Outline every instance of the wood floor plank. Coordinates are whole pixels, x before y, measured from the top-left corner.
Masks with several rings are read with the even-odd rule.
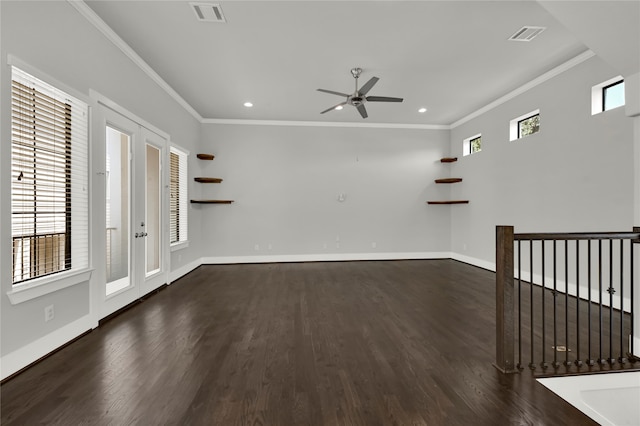
[[[61,424],[116,425],[132,424],[237,425],[433,425],[596,424],[535,381],[529,372],[504,376],[491,365],[495,351],[495,274],[451,260],[413,260],[409,261],[382,261],[202,266],[155,295],[100,326],[96,330],[1,385],[1,425]]]

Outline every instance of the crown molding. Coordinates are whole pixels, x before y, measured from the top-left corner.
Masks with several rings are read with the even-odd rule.
[[[385,123],[370,123],[348,122],[330,122],[308,121],[271,120],[224,119],[212,119],[208,118],[201,121],[204,124],[246,125],[269,126],[282,126],[305,127],[332,127],[355,128],[413,129],[422,130],[449,130],[451,126],[447,125],[419,124]]]
[[[586,51],[530,81],[472,113],[452,123],[449,127],[453,129],[491,110],[524,93],[547,81],[568,70],[595,56],[594,52],[590,50]]]
[[[171,97],[181,106],[201,123],[203,119],[202,116],[164,80],[154,71],[152,67],[148,64],[118,35],[82,0],[67,0],[74,8],[120,50]]]
[[[120,37],[82,0],[67,0],[79,13],[93,25],[169,95],[198,121],[203,124],[250,125],[273,126],[322,127],[371,128],[429,130],[451,130],[499,106],[595,56],[593,51],[587,50],[573,58],[547,72],[477,110],[448,125],[432,124],[373,123],[343,122],[294,121],[284,120],[262,120],[228,119],[204,118],[161,77]]]

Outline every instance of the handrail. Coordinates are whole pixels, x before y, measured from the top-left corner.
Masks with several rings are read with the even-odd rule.
[[[632,232],[514,233],[514,226],[496,226],[496,361],[493,365],[504,373],[519,372],[523,367],[523,343],[529,346],[531,359],[528,365],[533,371],[537,367],[536,359],[541,353],[542,359],[539,365],[545,370],[551,366],[558,375],[561,364],[568,368],[566,372],[578,373],[583,366],[591,371],[591,367],[609,368],[638,360],[633,347],[635,318],[634,247],[640,240],[640,227],[634,227]],[[553,362],[548,364],[545,354],[553,348]],[[563,364],[557,361],[557,351],[565,351]],[[622,346],[629,336],[629,347],[627,352]],[[614,348],[614,331],[619,344]],[[545,315],[549,315],[549,322],[545,326]],[[574,351],[569,359],[570,343]],[[555,313],[564,314],[558,320]],[[588,338],[581,341],[581,334]],[[552,337],[545,333],[552,331]],[[522,331],[528,327],[526,335]],[[585,359],[580,356],[588,353]]]

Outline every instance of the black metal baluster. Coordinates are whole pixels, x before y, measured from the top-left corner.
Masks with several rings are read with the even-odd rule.
[[[542,340],[542,360],[540,365],[544,369],[548,368],[548,365],[546,361],[546,323],[545,318],[546,314],[545,307],[546,278],[545,271],[545,242],[544,238],[541,242],[541,249],[542,263],[541,267],[542,279]]]
[[[588,317],[588,357],[587,364],[591,366],[595,365],[595,361],[592,357],[592,332],[591,321],[592,295],[592,291],[591,287],[592,283],[591,276],[592,275],[591,260],[592,256],[591,245],[592,247],[591,240],[587,240],[588,248],[588,265],[587,269],[588,273],[588,305],[587,303],[588,311],[587,313]]]
[[[531,328],[530,332],[531,352],[531,356],[529,366],[530,370],[535,370],[536,368],[534,357],[534,307],[533,288],[534,284],[533,275],[533,240],[529,240],[530,258],[530,297],[529,301],[530,305],[530,320]]]
[[[610,254],[609,259],[609,287],[607,291],[609,294],[609,358],[606,360],[611,364],[615,364],[615,358],[613,358],[613,314],[614,316],[613,307],[613,295],[615,292],[613,285],[613,241],[614,240],[610,239],[609,250]]]
[[[624,292],[624,241],[622,238],[620,241],[620,302],[620,334],[619,338],[620,340],[619,355],[618,360],[620,364],[625,364],[627,361],[627,359],[624,355],[623,340],[624,342],[624,300],[623,298]]]
[[[580,294],[580,281],[579,276],[580,266],[579,245],[580,241],[576,239],[576,333],[576,358],[574,362],[576,366],[581,367],[583,363],[582,363],[580,355]]]
[[[521,287],[521,270],[522,272],[521,263],[521,242],[522,241],[518,240],[518,362],[517,367],[519,370],[523,370],[522,363],[522,320]]]
[[[565,281],[565,358],[564,365],[568,368],[571,364],[569,360],[569,284],[568,271],[569,267],[568,260],[568,240],[564,240],[564,259]]]
[[[630,241],[630,299],[631,303],[630,308],[630,346],[629,351],[630,357],[635,356],[634,347],[634,287],[635,283],[634,278],[634,265],[635,261],[634,256],[634,241]]]
[[[557,292],[557,241],[553,239],[553,338],[554,342],[553,349],[553,359],[554,359],[552,364],[555,369],[559,368],[560,364],[557,360],[557,347],[558,349],[557,340],[557,298],[556,300]]]
[[[607,361],[603,358],[602,337],[602,325],[603,327],[602,310],[603,307],[602,302],[602,294],[603,290],[602,275],[602,241],[600,238],[599,243],[599,304],[599,356],[598,363],[602,365]]]

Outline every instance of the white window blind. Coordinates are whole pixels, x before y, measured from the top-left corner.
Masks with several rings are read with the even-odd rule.
[[[12,145],[11,199],[12,212],[12,268],[13,284],[18,284],[31,279],[64,271],[88,268],[88,105],[13,66],[12,71],[11,141]]]
[[[170,151],[170,243],[173,244],[188,241],[188,224],[187,201],[187,154],[171,146]]]

